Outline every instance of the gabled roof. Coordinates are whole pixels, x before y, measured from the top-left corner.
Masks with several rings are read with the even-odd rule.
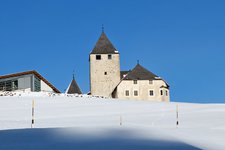
[[[160,79],[159,77],[146,69],[139,64],[137,64],[134,69],[129,72],[123,79],[124,80],[153,80]]]
[[[49,82],[37,72],[34,70],[30,71],[29,71],[17,73],[1,76],[0,75],[0,79],[4,79],[14,77],[22,76],[23,75],[34,74],[35,75],[44,82],[50,87],[52,88],[54,92],[58,93],[62,93]]]
[[[92,54],[117,54],[118,52],[107,37],[105,33],[103,31],[95,46],[91,53]]]
[[[78,94],[82,94],[82,93],[79,87],[74,78],[73,79],[70,84],[66,92],[68,94],[76,94],[74,93]]]

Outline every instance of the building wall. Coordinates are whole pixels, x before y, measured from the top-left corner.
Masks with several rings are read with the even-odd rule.
[[[46,83],[41,80],[41,91],[54,92],[52,88],[47,85]]]
[[[136,85],[135,83],[134,85],[134,81],[130,80],[123,80],[117,87],[115,97],[121,99],[130,99],[143,100],[158,101],[162,101],[169,102],[170,100],[170,94],[168,89],[164,88],[159,88],[162,86],[166,86],[166,83],[162,80],[153,80],[152,84],[149,84],[149,80],[138,80]],[[137,90],[138,92],[138,96],[134,96],[134,91]],[[153,90],[153,96],[150,96],[150,90]],[[126,96],[126,90],[130,91],[129,92],[129,96]],[[161,89],[163,93],[162,94],[164,95],[161,95],[161,91],[160,91]],[[167,94],[166,96],[166,92],[167,90]]]
[[[110,97],[112,92],[117,85],[120,81],[120,58],[119,54],[110,54],[112,55],[112,59],[108,59],[108,54],[101,54],[101,60],[96,60],[96,54],[91,54],[90,57],[90,80],[91,94],[97,96],[101,96]],[[105,75],[105,72],[107,72],[107,75]]]
[[[32,83],[33,85],[32,80],[32,75],[28,75],[24,76],[18,77],[18,89],[28,89],[33,90],[33,88]]]

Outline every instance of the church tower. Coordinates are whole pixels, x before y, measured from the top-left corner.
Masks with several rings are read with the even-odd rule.
[[[112,97],[111,96],[111,94],[120,81],[120,58],[119,53],[112,44],[109,40],[104,32],[105,31],[102,31],[101,35],[96,44],[89,57],[90,69],[90,89],[91,95],[96,96]]]

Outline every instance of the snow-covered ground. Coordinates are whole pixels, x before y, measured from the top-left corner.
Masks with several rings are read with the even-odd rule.
[[[47,93],[14,93],[13,96],[4,97],[0,96],[0,150],[25,149],[52,149],[56,150],[61,149],[127,149],[131,150],[138,149],[200,149],[225,150],[225,104],[204,104],[176,103],[172,102],[168,103],[131,100],[120,100],[90,97],[86,95],[54,95]],[[34,128],[31,130],[31,123],[32,101],[35,100],[35,121]],[[176,126],[176,108],[178,104],[179,124],[180,125]]]

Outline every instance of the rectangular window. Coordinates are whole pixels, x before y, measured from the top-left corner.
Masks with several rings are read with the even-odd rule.
[[[138,96],[138,91],[136,89],[134,92],[134,96]]]
[[[41,84],[40,86],[41,82],[40,84],[40,79],[36,77],[34,79],[34,91],[37,92],[41,91]]]
[[[6,89],[4,90],[8,91],[12,91],[12,81],[10,80],[8,81],[6,81],[5,86],[6,84]]]
[[[18,80],[14,80],[16,81],[12,81],[12,90],[18,90]]]
[[[168,91],[166,89],[165,93],[166,91],[166,96],[168,96]]]
[[[154,96],[154,91],[152,90],[150,90],[149,93],[150,96]]]
[[[149,80],[149,84],[153,84],[153,81],[151,80]]]
[[[107,75],[107,72],[104,72],[104,75]]]
[[[126,96],[129,96],[129,90],[126,90],[125,93]]]
[[[0,82],[0,91],[4,90],[4,82]]]
[[[101,60],[101,55],[96,55],[96,60]]]
[[[137,80],[133,80],[133,84],[137,84]]]
[[[160,94],[163,95],[163,90],[160,90]]]
[[[108,56],[108,59],[112,59],[112,55],[110,53]]]

